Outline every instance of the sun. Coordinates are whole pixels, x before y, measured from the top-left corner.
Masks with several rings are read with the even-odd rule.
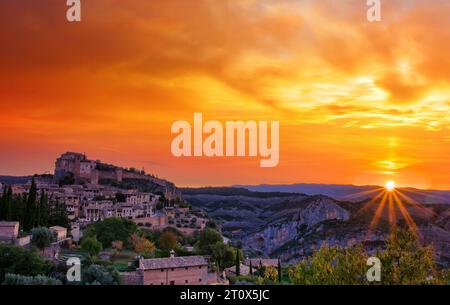
[[[390,180],[386,182],[385,186],[386,190],[390,192],[394,190],[395,188],[395,182],[391,180]]]

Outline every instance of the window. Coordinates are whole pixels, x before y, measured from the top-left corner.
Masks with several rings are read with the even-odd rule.
[[[188,280],[185,280],[185,283],[188,283]]]
[[[161,269],[161,272],[164,272],[164,269]]]
[[[174,271],[174,268],[171,268],[171,271]]]
[[[170,285],[175,285],[175,281],[170,281]]]
[[[188,270],[188,267],[185,267],[185,270]]]
[[[203,280],[199,279],[199,283],[200,282]]]
[[[202,266],[199,266],[199,269],[202,269]]]

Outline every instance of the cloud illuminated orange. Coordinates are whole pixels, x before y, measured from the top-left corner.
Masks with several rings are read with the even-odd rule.
[[[366,1],[310,0],[242,0],[230,1],[195,0],[146,1],[92,0],[83,2],[82,22],[78,24],[65,22],[65,1],[2,0],[0,4],[0,143],[0,174],[22,174],[51,170],[55,156],[66,150],[86,152],[90,157],[129,166],[143,167],[182,185],[315,182],[324,183],[381,184],[392,178],[399,184],[431,188],[450,188],[449,133],[450,87],[450,3],[446,1],[393,0],[383,1],[382,23],[369,23],[366,19]],[[170,155],[170,124],[179,119],[191,120],[195,111],[203,112],[205,120],[250,119],[280,120],[280,165],[273,169],[261,169],[255,159],[176,159]]]

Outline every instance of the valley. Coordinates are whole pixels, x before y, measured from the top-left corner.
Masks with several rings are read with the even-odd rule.
[[[197,189],[182,189],[183,197],[193,208],[202,210],[220,226],[225,236],[234,241],[239,241],[247,255],[280,258],[284,261],[294,263],[309,255],[324,244],[346,247],[364,242],[364,246],[369,253],[382,249],[392,227],[389,222],[389,208],[381,213],[376,226],[369,230],[378,206],[377,204],[369,204],[369,199],[359,202],[339,201],[325,195],[309,195],[294,193],[270,192],[254,192],[241,188],[201,188]],[[447,266],[450,259],[450,204],[428,204],[423,207],[405,203],[405,207],[418,229],[421,243],[434,245],[439,263]],[[395,212],[397,226],[408,226],[407,222],[402,215],[402,211],[397,206]]]

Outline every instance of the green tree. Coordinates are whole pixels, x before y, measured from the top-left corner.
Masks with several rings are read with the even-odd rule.
[[[212,248],[212,259],[216,264],[220,271],[221,270],[233,266],[235,262],[235,253],[233,248],[225,244],[221,241],[217,241],[211,248]]]
[[[45,190],[41,190],[39,201],[37,217],[37,226],[48,226],[48,216],[49,212],[48,207],[48,199],[47,194],[43,191]]]
[[[94,257],[98,255],[98,254],[102,249],[102,244],[94,237],[84,237],[81,242],[81,246],[82,250],[87,252],[91,257]]]
[[[218,242],[223,242],[223,238],[221,234],[217,231],[213,229],[209,228],[206,228],[200,232],[199,240],[196,246],[197,247],[200,254],[208,255],[212,255],[212,249],[214,245]]]
[[[109,247],[112,243],[114,241],[118,240],[122,241],[125,247],[130,245],[130,236],[138,231],[138,227],[135,223],[130,220],[123,218],[115,217],[111,217],[93,224],[92,224],[87,228],[84,236],[89,237],[96,237],[100,241],[104,248]]]
[[[1,196],[0,203],[0,220],[4,220],[8,221],[13,220],[13,208],[12,201],[13,199],[12,190],[11,186],[9,186],[4,188],[2,198]]]
[[[392,232],[386,243],[386,249],[376,254],[381,262],[381,284],[397,285],[426,284],[438,284],[445,283],[445,273],[439,272],[436,267],[432,248],[422,246],[418,243],[415,231],[399,229]],[[369,284],[366,278],[367,266],[366,266],[368,255],[363,249],[361,245],[344,249],[339,247],[331,247],[324,245],[310,257],[304,260],[289,270],[289,278],[292,284],[330,284],[334,285],[351,284]]]
[[[5,220],[6,218],[6,204],[7,188],[5,187],[4,186],[2,195],[0,199],[0,220]]]
[[[278,258],[278,282],[282,282],[282,273],[281,262],[280,258]]]
[[[43,227],[40,227],[32,229],[31,233],[32,237],[31,236],[31,241],[36,247],[42,251],[44,249],[50,245],[54,240],[54,234],[50,229]]]
[[[117,285],[120,284],[120,276],[116,270],[112,266],[106,267],[98,265],[93,264],[83,271],[82,278],[84,283],[87,284],[113,285]]]
[[[7,273],[17,274],[29,276],[36,276],[40,274],[46,275],[51,269],[51,264],[39,255],[36,251],[32,250],[28,250],[21,247],[10,245],[4,244],[0,244],[0,282],[3,282]]]
[[[24,218],[23,225],[24,231],[28,231],[32,229],[35,223],[36,217],[36,207],[37,193],[37,189],[34,177],[32,179],[30,188],[26,204]]]
[[[292,284],[309,285],[319,285],[364,284],[365,280],[367,255],[363,252],[362,247],[352,247],[345,249],[337,247],[331,247],[327,245],[323,245],[320,249],[313,254],[310,258],[305,259],[301,262],[293,267],[289,272],[289,278]]]
[[[387,242],[386,250],[379,254],[382,266],[382,284],[408,285],[415,284],[427,284],[438,283],[440,280],[438,271],[434,260],[433,249],[431,246],[424,247],[419,244],[415,231],[404,229],[398,229],[391,234]]]
[[[253,275],[253,271],[252,260],[250,260],[249,269],[249,274],[252,275]]]
[[[165,231],[161,234],[159,242],[160,248],[164,250],[168,250],[175,249],[177,245],[177,239],[176,234],[170,231]]]
[[[235,272],[237,276],[240,276],[240,262],[239,251],[240,250],[236,249],[236,268]]]
[[[66,205],[62,202],[56,201],[51,205],[49,210],[48,225],[51,226],[60,226],[68,228],[70,223],[67,213]]]

